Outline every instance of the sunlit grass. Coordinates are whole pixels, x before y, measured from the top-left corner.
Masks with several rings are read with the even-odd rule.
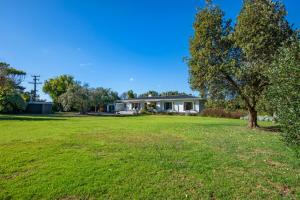
[[[158,116],[112,117],[15,116],[0,115],[0,199],[125,199],[214,199],[263,199],[300,198],[300,162],[289,148],[280,139],[277,133],[246,129],[246,121],[238,120],[209,118],[186,116]]]

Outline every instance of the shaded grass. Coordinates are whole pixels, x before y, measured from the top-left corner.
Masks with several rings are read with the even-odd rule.
[[[14,116],[2,115],[0,123],[0,199],[134,199],[279,199],[295,199],[300,198],[300,162],[289,148],[282,143],[278,134],[259,130],[250,130],[245,127],[247,122],[239,120],[209,118],[185,116],[157,116],[113,117]],[[32,120],[36,118],[44,120]]]

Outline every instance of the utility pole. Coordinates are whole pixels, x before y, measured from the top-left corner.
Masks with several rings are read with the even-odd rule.
[[[39,79],[40,75],[32,75],[33,79],[33,82],[29,82],[29,83],[34,85],[32,100],[34,103],[37,99],[37,90],[38,92],[37,87],[38,84],[42,84],[40,81],[39,83]]]

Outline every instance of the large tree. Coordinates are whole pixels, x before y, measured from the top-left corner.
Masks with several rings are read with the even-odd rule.
[[[121,99],[133,99],[137,97],[137,96],[136,92],[135,94],[133,90],[129,90],[129,91],[122,93],[120,96]]]
[[[58,101],[62,106],[64,111],[70,111],[73,109],[75,109],[81,113],[79,114],[84,114],[88,111],[90,104],[90,92],[88,86],[86,85],[81,86],[80,83],[76,83],[74,84],[73,84],[68,87],[66,92],[59,96]]]
[[[102,111],[103,106],[109,103],[113,103],[114,101],[118,99],[118,95],[117,93],[112,91],[112,90],[108,88],[98,87],[99,88],[94,88],[90,89],[91,99],[90,98],[91,106],[95,107],[94,108],[94,111],[97,112],[97,107],[98,109],[98,111]]]
[[[48,94],[52,99],[55,105],[56,103],[57,105],[59,96],[65,93],[69,87],[70,87],[75,84],[75,81],[73,76],[67,75],[60,75],[60,76],[46,80],[43,87],[43,91]]]
[[[262,94],[269,84],[269,80],[266,75],[274,56],[284,41],[288,39],[292,32],[285,18],[286,14],[285,8],[281,3],[269,0],[245,0],[234,29],[231,27],[230,22],[225,20],[223,11],[217,6],[208,1],[205,7],[198,12],[194,23],[194,35],[190,42],[190,59],[188,60],[191,88],[203,93],[207,93],[211,96],[218,96],[217,94],[236,96],[240,96],[249,112],[249,121],[248,125],[250,128],[257,127],[257,115],[256,106]]]
[[[23,81],[26,74],[24,71],[15,69],[8,64],[6,63],[0,62],[0,112],[17,112],[22,111],[25,109],[26,103],[25,105],[25,100],[23,97],[24,91],[24,87],[21,86],[22,81]]]

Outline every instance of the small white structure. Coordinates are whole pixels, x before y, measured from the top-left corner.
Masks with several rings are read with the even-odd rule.
[[[142,110],[146,108],[154,112],[158,112],[189,113],[200,113],[204,108],[204,101],[202,98],[189,95],[180,95],[178,96],[161,96],[153,97],[151,96],[132,99],[120,100],[116,102],[115,107],[115,111],[118,113],[138,113]]]

